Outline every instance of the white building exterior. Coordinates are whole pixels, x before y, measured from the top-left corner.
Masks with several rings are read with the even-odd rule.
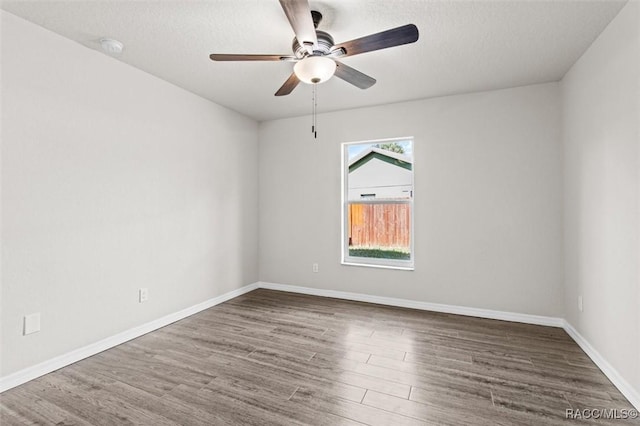
[[[412,182],[412,159],[408,156],[377,148],[370,148],[349,161],[348,188],[348,200],[353,201],[367,199],[404,199],[411,198]]]

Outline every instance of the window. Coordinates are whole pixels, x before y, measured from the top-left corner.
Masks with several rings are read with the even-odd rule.
[[[414,259],[413,250],[413,143],[412,137],[377,141],[343,143],[343,216],[342,243],[343,263],[370,266],[413,269]]]

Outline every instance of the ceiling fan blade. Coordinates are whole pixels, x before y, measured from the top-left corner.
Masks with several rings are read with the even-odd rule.
[[[335,76],[342,79],[351,84],[361,89],[366,89],[370,87],[376,83],[376,79],[373,78],[361,72],[338,61],[335,61],[337,66],[335,72]]]
[[[211,54],[210,59],[214,61],[294,61],[298,59],[294,56],[284,55],[272,55],[250,54]]]
[[[275,94],[275,96],[282,96],[290,94],[293,90],[298,85],[300,81],[297,76],[293,72],[290,76]]]
[[[295,34],[297,40],[300,45],[306,47],[307,51],[312,55],[314,48],[318,46],[317,38],[315,29],[308,0],[280,0],[280,3],[284,11]]]
[[[373,34],[336,45],[332,50],[340,49],[344,49],[345,53],[343,56],[351,56],[363,53],[416,42],[419,36],[418,29],[415,25],[410,24],[403,26]]]

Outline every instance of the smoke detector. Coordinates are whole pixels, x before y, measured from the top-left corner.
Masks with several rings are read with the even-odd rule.
[[[108,38],[102,38],[100,41],[100,45],[103,51],[107,54],[113,56],[117,56],[121,54],[123,50],[124,44],[119,41],[114,39]]]

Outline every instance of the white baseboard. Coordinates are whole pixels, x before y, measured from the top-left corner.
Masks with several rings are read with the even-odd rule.
[[[636,409],[640,410],[640,392],[633,388],[605,358],[596,350],[591,345],[569,322],[565,320],[563,328],[569,335],[591,359],[607,377],[629,401]]]
[[[258,282],[258,287],[268,289],[341,299],[364,302],[429,311],[493,319],[539,325],[557,327],[563,327],[564,323],[564,319],[560,318],[517,313],[476,308],[461,306],[441,304],[386,297],[363,294],[296,286],[264,282]]]
[[[211,299],[136,327],[54,358],[16,372],[7,376],[0,378],[0,392],[2,392],[76,362],[158,329],[219,304],[258,288],[258,283],[253,283]]]

